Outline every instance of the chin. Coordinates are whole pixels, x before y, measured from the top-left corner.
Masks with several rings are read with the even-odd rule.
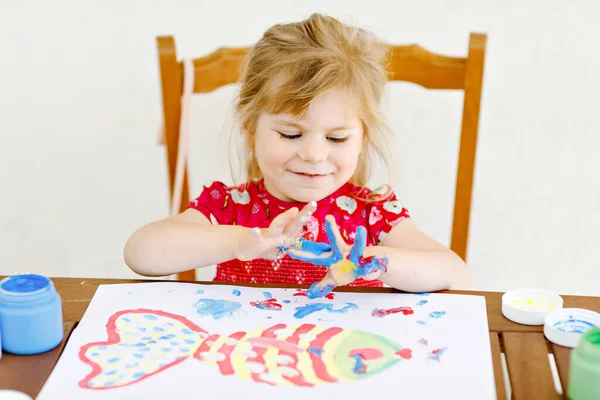
[[[295,189],[287,193],[287,197],[291,198],[298,202],[307,203],[311,201],[318,201],[330,195],[336,190],[332,188],[331,190],[320,188],[304,188],[300,189],[296,188]]]

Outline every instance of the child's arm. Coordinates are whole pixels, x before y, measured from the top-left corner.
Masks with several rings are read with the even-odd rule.
[[[303,227],[304,221],[314,210],[313,205],[309,205],[299,213],[297,208],[290,209],[275,218],[268,229],[253,229],[239,226],[221,225],[214,225],[199,211],[190,209],[180,214],[148,224],[137,230],[127,241],[124,251],[124,258],[127,265],[136,273],[148,276],[163,276],[212,265],[236,258],[251,260],[255,258],[268,258],[277,252],[286,236],[292,236]]]
[[[381,257],[385,255],[388,259],[387,272],[382,272],[379,278],[382,282],[400,290],[412,292],[418,292],[435,291],[447,289],[471,289],[470,273],[464,261],[456,254],[419,230],[411,219],[405,219],[392,229],[385,240],[382,246],[372,246],[365,248],[364,257],[374,256]]]

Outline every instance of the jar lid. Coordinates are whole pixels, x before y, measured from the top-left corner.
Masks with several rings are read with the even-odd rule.
[[[590,330],[600,326],[600,314],[591,310],[575,308],[563,308],[565,309],[555,310],[546,315],[544,327],[544,334],[548,340],[554,343],[565,347],[569,347],[573,348],[577,346],[583,334]]]
[[[527,325],[543,325],[545,316],[552,310],[563,308],[563,301],[562,297],[555,293],[540,289],[519,289],[504,293],[502,297],[502,313],[508,319],[514,322]]]
[[[0,292],[6,295],[30,295],[38,293],[47,289],[51,284],[50,279],[44,276],[36,274],[21,274],[17,275],[11,276],[0,281]]]

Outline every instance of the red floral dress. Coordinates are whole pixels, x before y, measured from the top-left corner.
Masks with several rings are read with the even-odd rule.
[[[380,245],[393,226],[409,216],[408,211],[402,206],[393,193],[384,199],[381,191],[374,191],[347,183],[330,196],[317,202],[317,209],[306,224],[301,233],[304,238],[315,241],[329,243],[325,230],[325,216],[329,214],[334,216],[344,238],[349,244],[353,244],[355,228],[362,224],[367,230],[367,246]],[[262,180],[230,188],[221,182],[214,182],[203,190],[199,197],[190,203],[188,207],[200,211],[214,224],[267,228],[275,217],[290,208],[295,206],[302,209],[306,203],[287,202],[276,198],[267,191]],[[251,261],[232,260],[218,264],[214,281],[233,283],[257,283],[309,285],[324,278],[327,268],[293,259],[287,255],[279,260],[256,259]],[[366,281],[361,278],[352,283],[351,286],[383,286],[379,280]]]

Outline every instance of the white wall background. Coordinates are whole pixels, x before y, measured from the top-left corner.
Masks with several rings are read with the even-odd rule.
[[[600,116],[598,112],[600,80],[600,3],[591,0],[385,1],[229,1],[1,0],[0,5],[0,275],[31,271],[56,276],[99,277],[133,277],[122,260],[122,248],[129,234],[144,223],[164,217],[168,209],[165,151],[155,143],[155,132],[161,120],[160,88],[155,36],[166,34],[175,35],[179,54],[194,57],[207,54],[220,46],[244,46],[252,44],[273,23],[303,19],[316,10],[368,28],[390,43],[403,44],[416,42],[435,52],[465,55],[469,31],[480,31],[489,34],[473,209],[469,261],[476,288],[501,290],[531,285],[561,292],[600,295],[600,253],[597,234],[600,223]],[[455,169],[462,96],[451,92],[431,93],[412,85],[391,84],[386,109],[396,133],[395,148],[400,168],[395,188],[417,222],[428,234],[449,245]],[[202,184],[214,179],[228,180],[226,119],[235,88],[231,86],[194,100],[192,154],[192,192],[197,195]]]

